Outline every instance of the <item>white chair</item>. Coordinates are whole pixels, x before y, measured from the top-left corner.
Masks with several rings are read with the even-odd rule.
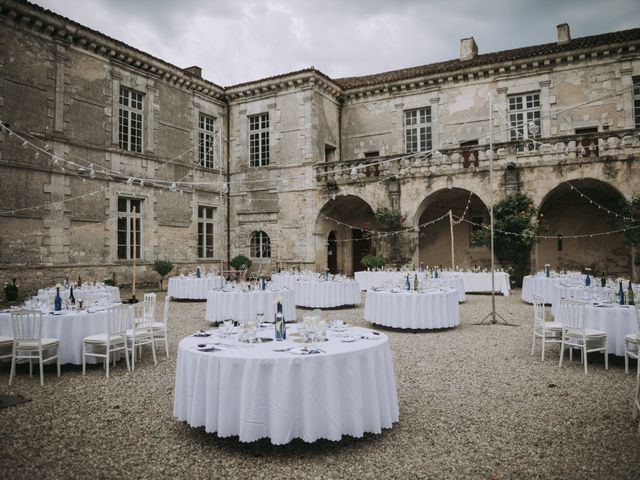
[[[167,358],[169,357],[168,340],[168,315],[169,307],[172,297],[168,295],[166,295],[164,303],[163,322],[153,322],[153,330],[155,339],[160,339],[164,338],[165,349]]]
[[[93,335],[83,338],[82,345],[82,374],[86,375],[86,356],[104,358],[104,362],[106,373],[106,378],[109,378],[109,367],[111,354],[118,351],[124,351],[127,368],[128,371],[131,371],[127,350],[127,338],[126,333],[131,321],[131,310],[128,305],[118,305],[107,309],[106,333]],[[98,353],[93,350],[97,347],[105,347],[105,353]],[[87,346],[92,346],[91,350],[87,352]],[[115,366],[116,359],[114,355],[113,360],[113,365]]]
[[[42,338],[42,313],[37,310],[29,310],[23,309],[11,313],[11,318],[14,338],[13,339],[13,347],[11,369],[9,384],[11,385],[16,372],[16,362],[21,359],[27,359],[29,362],[29,372],[31,377],[33,372],[32,365],[32,360],[38,359],[40,367],[40,384],[44,384],[43,364],[47,362],[57,359],[57,374],[59,378],[60,376],[59,338]],[[55,350],[55,353],[45,359],[43,352]]]
[[[155,314],[155,304],[150,302],[143,302],[131,305],[133,313],[133,328],[127,330],[128,349],[131,353],[131,370],[135,372],[136,347],[141,351],[141,347],[145,345],[150,345],[152,350],[154,365],[157,365],[155,345],[155,339],[153,331],[153,326]]]
[[[153,302],[155,305],[156,299],[156,293],[151,292],[149,293],[145,293],[143,299],[144,302]]]
[[[9,352],[4,354],[0,353],[0,360],[7,358],[13,358],[13,344],[14,340],[12,337],[8,337],[0,336],[0,351],[5,350]]]
[[[625,348],[625,374],[629,372],[628,366],[629,362],[629,358],[634,358],[637,362],[637,369],[640,373],[640,363],[638,359],[640,340],[640,305],[635,306],[637,325],[637,332],[628,334],[624,336]]]
[[[562,338],[559,367],[562,367],[565,347],[569,347],[570,351],[570,360],[572,360],[572,353],[573,349],[578,349],[582,352],[581,356],[584,367],[584,373],[587,374],[587,356],[589,352],[603,351],[605,356],[605,369],[608,369],[608,350],[607,335],[606,331],[584,328],[584,316],[585,306],[584,302],[572,299],[560,299],[560,318],[562,325]]]
[[[535,294],[533,296],[534,316],[533,333],[532,340],[531,355],[534,354],[536,338],[538,336],[541,340],[541,353],[542,361],[544,361],[546,343],[562,343],[562,324],[558,322],[547,322],[545,318],[545,310],[543,298],[542,296]]]

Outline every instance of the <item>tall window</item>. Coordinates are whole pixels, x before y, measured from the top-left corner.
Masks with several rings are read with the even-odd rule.
[[[214,224],[213,220],[214,216],[214,208],[210,207],[200,206],[198,208],[198,258],[213,258]]]
[[[118,259],[133,259],[134,231],[136,235],[136,258],[140,259],[140,246],[142,242],[141,233],[141,213],[142,199],[118,197],[118,214],[117,249]],[[134,225],[133,212],[134,207],[136,212],[135,217],[135,223]]]
[[[250,243],[250,253],[251,257],[260,258],[269,258],[271,255],[270,239],[266,233],[262,231],[257,231],[252,233]]]
[[[268,112],[263,114],[255,115],[249,117],[249,138],[250,160],[250,166],[254,167],[261,166],[265,166],[269,164],[269,116]]]
[[[634,105],[635,127],[640,129],[640,76],[633,78]]]
[[[126,88],[121,86],[119,98],[119,147],[125,150],[140,153],[142,152],[143,124],[143,94]]]
[[[540,102],[539,93],[530,93],[519,95],[512,95],[508,97],[510,130],[510,140],[520,140],[534,138],[540,138],[541,134],[540,129]],[[534,123],[536,127],[532,132],[531,127]]]
[[[405,111],[405,145],[406,153],[412,153],[432,150],[432,139],[431,110],[429,106],[425,108]]]
[[[200,113],[199,118],[198,134],[199,146],[199,157],[200,165],[207,168],[214,168],[214,128],[215,118],[204,114]]]

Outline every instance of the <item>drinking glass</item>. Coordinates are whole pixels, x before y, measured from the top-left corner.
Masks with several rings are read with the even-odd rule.
[[[264,323],[263,325],[264,319],[264,313],[257,313],[256,316],[256,324],[258,329],[261,329],[265,327]]]
[[[224,330],[223,332],[225,337],[227,337],[231,335],[231,330],[233,326],[233,319],[225,319],[223,322]]]

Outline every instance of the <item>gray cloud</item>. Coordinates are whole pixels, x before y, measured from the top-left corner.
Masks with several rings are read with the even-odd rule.
[[[206,78],[223,85],[230,85],[313,66],[333,77],[362,75],[450,59],[459,56],[459,38],[474,36],[481,53],[555,41],[555,24],[568,22],[575,37],[637,27],[640,23],[640,10],[634,0],[611,0],[605,4],[594,0],[540,0],[535,2],[520,0],[463,0],[459,1],[443,0],[322,0],[225,0],[217,1],[195,0],[148,0],[35,0],[41,5],[181,67],[200,65]]]

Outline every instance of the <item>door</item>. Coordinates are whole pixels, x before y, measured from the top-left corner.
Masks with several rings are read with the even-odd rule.
[[[330,273],[334,274],[338,273],[337,268],[338,263],[337,254],[337,248],[336,235],[335,231],[331,231],[328,238],[327,261],[327,267]]]

